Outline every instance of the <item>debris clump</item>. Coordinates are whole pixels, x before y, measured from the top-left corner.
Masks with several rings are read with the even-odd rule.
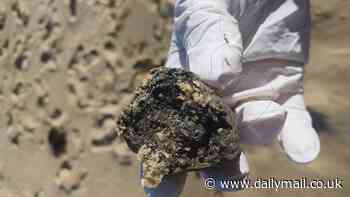
[[[142,184],[147,187],[156,187],[161,181],[164,176],[180,172],[198,170],[219,165],[226,161],[233,161],[237,162],[241,151],[239,145],[239,136],[235,126],[235,115],[233,111],[223,103],[213,90],[201,81],[195,74],[181,69],[167,68],[162,67],[151,70],[150,75],[138,89],[131,103],[122,113],[117,123],[117,131],[125,140],[132,151],[136,153],[142,164],[143,175]]]

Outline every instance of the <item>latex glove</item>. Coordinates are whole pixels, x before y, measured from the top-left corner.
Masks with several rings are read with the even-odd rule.
[[[286,95],[290,96],[290,93],[294,94],[299,92],[302,79],[302,70],[297,67],[290,67],[270,66],[271,62],[265,63],[261,61],[254,64],[245,65],[251,69],[245,69],[238,84],[227,89],[234,93],[223,98],[227,104],[235,108],[238,115],[238,125],[241,135],[241,140],[246,143],[253,144],[270,144],[280,132],[285,122],[287,115],[287,110],[278,103],[278,99]]]
[[[249,71],[241,73],[244,77],[234,89],[243,90],[224,98],[225,101],[232,106],[238,106],[235,108],[238,115],[238,125],[241,135],[241,141],[250,144],[268,144],[272,142],[277,134],[282,148],[290,159],[298,163],[306,163],[315,159],[320,151],[320,144],[318,135],[312,125],[312,120],[310,115],[305,106],[303,95],[303,69],[299,66],[278,66],[265,65],[261,62],[251,63]],[[265,84],[259,86],[255,84]],[[249,86],[258,86],[254,88],[253,88]]]
[[[305,106],[303,95],[303,80],[304,70],[303,65],[307,63],[309,54],[310,34],[311,19],[310,14],[310,0],[287,0],[277,1],[261,0],[257,1],[253,0],[243,0],[238,8],[233,6],[233,9],[240,9],[238,20],[239,20],[244,45],[242,78],[239,82],[239,87],[235,87],[235,92],[231,97],[231,102],[235,105],[240,105],[236,110],[242,118],[239,126],[241,126],[242,140],[251,143],[269,143],[276,134],[280,132],[278,138],[283,149],[290,159],[299,163],[306,163],[315,159],[320,151],[320,144],[318,135],[312,125],[312,120],[310,115]],[[269,58],[274,58],[284,61],[279,61],[265,62]],[[240,104],[241,101],[246,99],[247,103]]]
[[[319,151],[319,139],[311,124],[311,119],[304,105],[302,95],[302,83],[303,69],[298,65],[273,64],[260,61],[268,57],[280,57],[284,59],[298,60],[302,62],[307,56],[302,46],[306,39],[301,39],[299,34],[290,33],[283,21],[298,10],[298,6],[292,0],[278,1],[283,3],[279,9],[273,11],[263,24],[256,24],[262,28],[257,29],[242,57],[242,38],[238,29],[238,24],[235,16],[240,16],[240,21],[254,25],[255,21],[245,20],[243,11],[247,12],[251,9],[258,14],[260,2],[266,7],[268,1],[259,1],[259,3],[249,4],[256,1],[245,1],[246,5],[235,7],[226,0],[203,0],[199,1],[183,0],[176,1],[174,32],[167,62],[167,66],[187,69],[197,74],[201,79],[222,92],[224,101],[236,109],[238,116],[238,126],[240,130],[242,141],[247,143],[262,144],[270,143],[278,134],[283,149],[294,162],[305,163],[315,159]],[[299,112],[290,109],[290,104],[298,106]],[[241,59],[247,62],[254,60],[255,64],[245,63],[242,69]],[[297,119],[295,114],[301,115]],[[299,125],[296,132],[295,125]],[[252,34],[245,29],[247,33]],[[233,10],[229,10],[230,6]]]

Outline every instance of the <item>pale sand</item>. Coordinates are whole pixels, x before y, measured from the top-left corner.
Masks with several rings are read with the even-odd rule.
[[[160,6],[152,1],[130,0],[116,0],[114,5],[105,0],[67,1],[58,0],[26,1],[1,0],[0,7],[0,197],[53,197],[144,196],[138,178],[138,163],[135,158],[118,140],[99,147],[94,143],[110,132],[120,109],[128,103],[132,92],[145,71],[154,66],[162,65],[167,52],[171,28],[170,6],[163,0]],[[283,193],[283,195],[304,197],[349,196],[350,166],[349,146],[350,142],[350,91],[347,90],[350,83],[350,24],[350,2],[339,0],[313,0],[314,22],[311,61],[306,68],[306,95],[307,103],[313,111],[315,123],[320,129],[322,151],[319,158],[306,166],[293,164],[280,152],[278,144],[262,147],[245,147],[251,167],[252,177],[303,177],[334,178],[339,177],[345,180],[345,189],[335,192],[331,190],[318,190],[312,193]],[[213,196],[213,193],[205,191],[192,173],[185,188],[184,197],[197,196]],[[228,194],[224,196],[280,196],[281,192],[269,192],[265,190],[251,190],[247,192]]]

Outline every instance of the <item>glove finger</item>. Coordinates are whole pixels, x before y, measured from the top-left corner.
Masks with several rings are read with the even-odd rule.
[[[300,106],[303,105],[302,95],[296,95],[288,100],[285,105],[288,112],[287,118],[280,135],[279,138],[281,146],[284,151],[291,160],[297,163],[307,163],[312,161],[317,158],[320,151],[320,142],[319,137],[316,131],[312,125],[312,119],[308,111],[306,111],[305,106]],[[290,106],[294,106],[293,108]]]

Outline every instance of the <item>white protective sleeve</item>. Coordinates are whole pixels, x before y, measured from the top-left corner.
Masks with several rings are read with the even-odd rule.
[[[181,67],[191,71],[199,76],[203,81],[219,90],[224,90],[226,86],[232,82],[240,73],[242,69],[241,64],[241,57],[243,49],[241,35],[239,31],[238,21],[229,13],[230,4],[228,0],[176,0],[174,28],[171,47],[169,53],[169,58],[167,64],[168,67]]]

